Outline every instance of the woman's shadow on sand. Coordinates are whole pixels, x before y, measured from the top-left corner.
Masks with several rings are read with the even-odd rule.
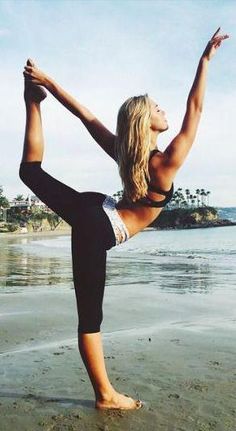
[[[0,392],[0,398],[8,398],[26,400],[32,400],[36,401],[40,403],[57,403],[62,405],[65,407],[77,407],[79,406],[89,408],[94,408],[94,401],[85,399],[77,399],[60,397],[56,397],[44,396],[30,393],[26,394],[24,393],[4,392]]]

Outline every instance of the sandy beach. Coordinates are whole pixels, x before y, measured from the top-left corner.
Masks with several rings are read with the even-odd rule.
[[[236,295],[228,288],[223,296],[220,288],[213,293],[208,283],[208,291],[190,294],[186,291],[170,292],[156,288],[157,275],[149,273],[147,282],[145,268],[150,268],[150,258],[129,258],[128,252],[112,252],[108,261],[108,273],[104,307],[104,321],[102,326],[106,364],[111,381],[117,390],[143,400],[145,406],[137,412],[111,411],[101,412],[94,409],[93,392],[77,349],[77,316],[72,279],[69,271],[70,255],[62,256],[59,246],[50,249],[54,265],[64,262],[67,276],[52,282],[38,269],[37,283],[32,286],[19,270],[23,257],[28,259],[35,275],[33,245],[40,250],[37,244],[39,236],[35,235],[31,244],[32,237],[28,237],[27,256],[24,248],[21,255],[21,239],[6,239],[2,251],[1,262],[4,263],[3,250],[8,251],[14,265],[15,271],[4,285],[1,277],[0,306],[1,331],[0,361],[1,365],[0,416],[1,431],[20,430],[73,430],[83,431],[87,430],[122,431],[130,430],[171,431],[236,431],[236,419],[235,314],[232,306]],[[52,239],[46,234],[43,248],[48,248]],[[188,259],[189,267],[200,264],[196,258]],[[154,232],[141,233],[145,239]],[[137,277],[137,266],[144,265]],[[58,244],[65,239],[57,237]],[[125,273],[121,273],[122,266],[126,268]],[[45,268],[46,260],[41,263]],[[164,271],[164,259],[162,265]]]
[[[69,235],[71,231],[71,229],[69,225],[68,224],[68,228],[66,227],[62,229],[42,231],[40,232],[28,232],[24,233],[18,232],[9,232],[5,233],[1,232],[0,235],[0,242],[2,237],[2,239],[8,238],[12,238],[35,237],[42,237],[47,236],[47,237],[63,235]]]

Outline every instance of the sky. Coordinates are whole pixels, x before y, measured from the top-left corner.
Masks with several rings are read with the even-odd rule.
[[[208,41],[219,26],[231,37],[225,40],[210,63],[202,116],[194,144],[184,164],[178,172],[174,181],[175,187],[189,188],[193,193],[198,187],[211,191],[210,204],[217,206],[236,206],[235,182],[236,108],[236,29],[235,25],[236,2],[229,0],[71,0],[0,0],[0,49],[1,53],[0,82],[0,105],[1,109],[0,124],[0,182],[7,197],[12,200],[18,193],[27,196],[31,191],[23,184],[18,175],[19,165],[21,159],[25,122],[25,110],[23,100],[23,69],[27,58],[31,57],[39,67],[99,118],[108,129],[115,133],[117,114],[120,106],[128,97],[146,93],[164,109],[169,125],[169,130],[158,136],[157,145],[162,152],[180,130],[185,110],[187,97],[192,84],[200,57]],[[53,176],[79,191],[96,191],[111,195],[122,188],[117,165],[92,138],[80,120],[68,111],[49,93],[47,98],[42,104],[42,113],[45,143],[45,149],[42,167]]]

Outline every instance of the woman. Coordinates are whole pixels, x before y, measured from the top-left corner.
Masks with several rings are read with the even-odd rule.
[[[93,114],[69,95],[53,80],[37,68],[32,61],[28,60],[24,72],[25,82],[26,126],[22,161],[20,167],[20,178],[44,203],[72,226],[72,251],[73,277],[77,302],[79,323],[78,328],[78,343],[80,352],[95,392],[95,407],[101,409],[137,409],[142,406],[142,402],[117,392],[110,383],[105,366],[100,328],[102,320],[102,305],[105,281],[106,261],[107,250],[127,240],[150,224],[160,213],[162,209],[171,198],[173,193],[173,180],[178,170],[182,165],[194,141],[202,110],[208,64],[223,40],[229,36],[219,35],[220,27],[208,43],[199,63],[196,75],[188,97],[186,111],[181,130],[162,154],[157,148],[156,143],[158,135],[168,129],[165,113],[147,94],[130,98],[121,106],[118,115],[116,136],[106,129]],[[43,86],[68,109],[81,120],[96,141],[118,164],[124,190],[122,200],[117,204],[112,197],[96,192],[78,192],[56,180],[41,168],[44,147],[40,108],[40,102],[46,97],[46,93]]]

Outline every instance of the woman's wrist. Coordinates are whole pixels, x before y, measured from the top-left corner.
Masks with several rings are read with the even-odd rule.
[[[46,75],[45,76],[45,80],[44,87],[49,91],[51,91],[55,85],[55,84],[54,80],[50,77]]]
[[[210,60],[211,59],[207,57],[206,54],[203,53],[200,59],[200,63],[201,62],[204,64],[208,64]]]

